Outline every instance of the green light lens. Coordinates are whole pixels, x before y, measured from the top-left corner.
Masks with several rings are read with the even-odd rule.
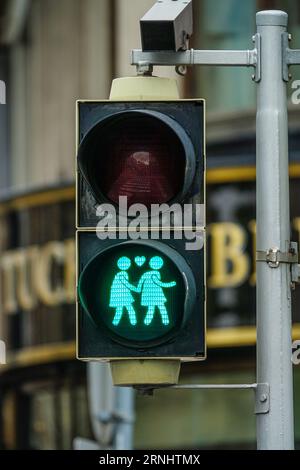
[[[97,325],[104,327],[117,337],[136,342],[140,344],[167,336],[175,329],[180,327],[184,313],[185,287],[183,277],[176,265],[170,258],[154,248],[146,245],[125,244],[116,246],[100,254],[93,259],[82,273],[79,283],[79,295],[82,303]]]

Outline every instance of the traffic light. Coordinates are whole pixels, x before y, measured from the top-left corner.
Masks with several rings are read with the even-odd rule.
[[[200,222],[197,218],[197,209],[204,206],[204,178],[205,170],[204,135],[204,100],[179,100],[173,80],[144,77],[136,78],[114,80],[110,101],[79,101],[77,111],[78,133],[77,182],[77,285],[78,297],[77,320],[77,353],[79,359],[111,361],[114,383],[128,385],[174,383],[178,378],[180,361],[204,360],[206,355],[205,332],[205,256],[204,252],[205,222],[203,210]],[[186,227],[185,209],[191,215],[190,222]],[[193,239],[197,249],[188,249]]]

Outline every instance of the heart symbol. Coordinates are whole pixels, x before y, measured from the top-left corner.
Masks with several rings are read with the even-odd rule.
[[[146,259],[143,255],[142,257],[138,256],[135,259],[135,264],[136,262],[137,266],[142,267],[146,261]]]

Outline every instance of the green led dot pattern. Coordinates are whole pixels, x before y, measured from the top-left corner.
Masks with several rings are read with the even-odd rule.
[[[137,342],[141,344],[168,336],[174,329],[180,327],[184,313],[185,285],[182,274],[170,258],[154,248],[146,245],[124,244],[112,248],[98,255],[90,263],[80,281],[79,295],[83,303],[96,324],[107,329],[115,337]]]
[[[159,255],[151,258],[149,264],[150,270],[143,274],[137,286],[130,284],[127,271],[131,266],[131,260],[127,257],[122,257],[117,261],[117,265],[120,270],[116,275],[112,283],[109,307],[116,307],[116,313],[112,323],[114,326],[118,326],[122,317],[126,309],[129,316],[129,320],[132,326],[137,325],[136,313],[133,307],[135,300],[131,292],[135,292],[141,294],[140,302],[141,306],[147,307],[147,312],[143,323],[148,326],[153,322],[156,307],[161,316],[162,324],[166,326],[170,323],[166,305],[167,300],[163,289],[175,287],[176,281],[165,283],[161,282],[161,275],[159,270],[163,267],[164,263],[163,259]],[[146,257],[135,257],[135,263],[139,266],[143,265],[146,260]],[[142,264],[140,260],[144,261]]]

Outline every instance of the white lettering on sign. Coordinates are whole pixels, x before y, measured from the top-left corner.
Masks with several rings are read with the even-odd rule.
[[[294,80],[292,83],[292,89],[296,90],[292,93],[291,97],[291,100],[294,105],[296,105],[300,104],[300,80]]]
[[[299,365],[300,363],[300,340],[297,340],[296,342],[295,340],[292,346],[293,351],[292,356],[292,361],[294,365]]]
[[[4,341],[0,340],[0,365],[2,365],[6,364],[6,346]]]
[[[4,81],[2,80],[0,80],[0,104],[6,104],[6,86]]]

